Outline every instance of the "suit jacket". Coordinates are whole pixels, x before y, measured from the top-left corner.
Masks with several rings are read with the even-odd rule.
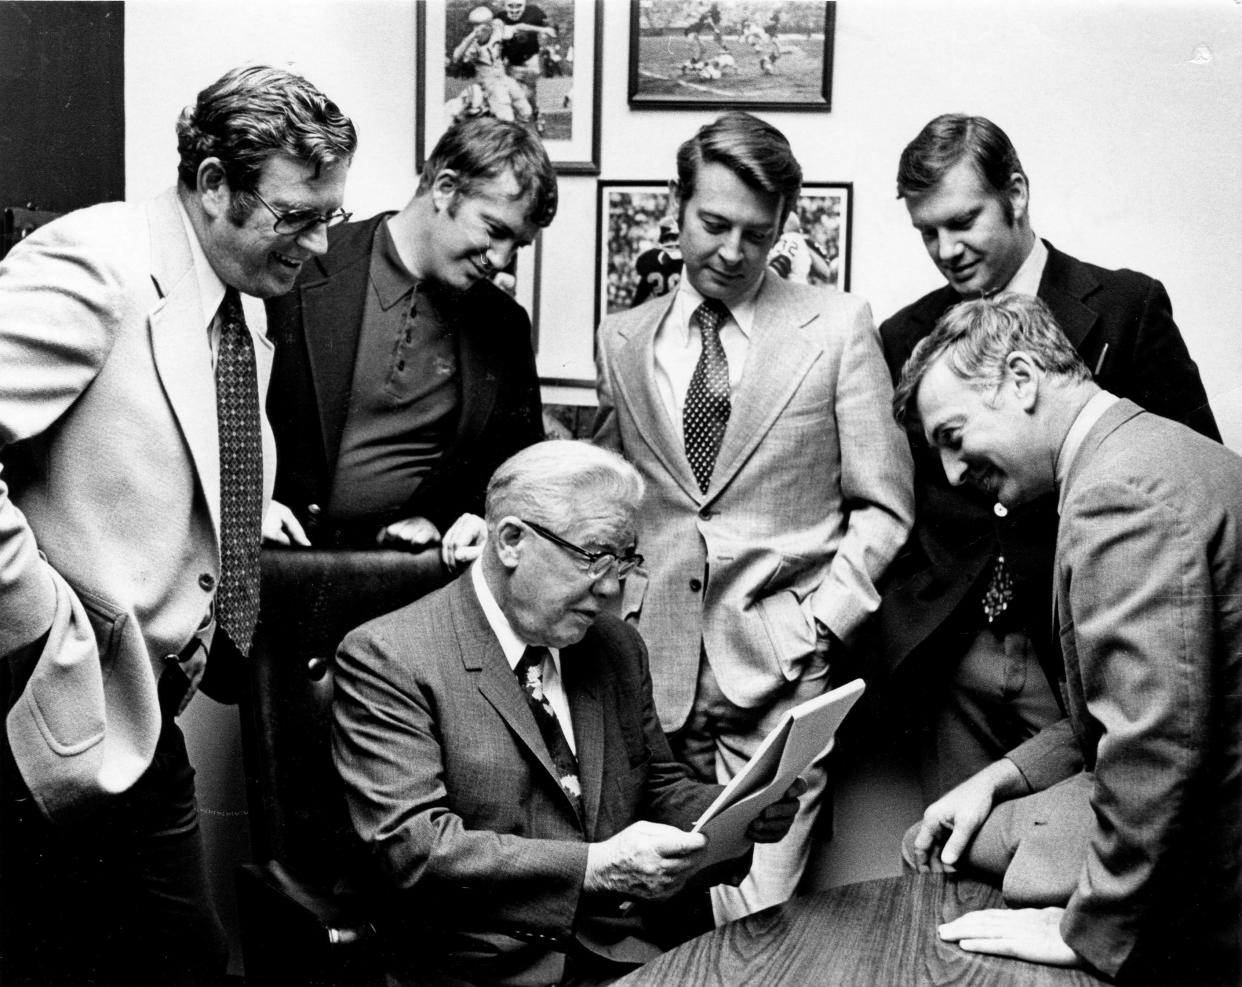
[[[1236,984],[1242,909],[1240,882],[1242,835],[1242,458],[1187,429],[1121,400],[1089,432],[1064,484],[1055,574],[1057,624],[1065,660],[1068,719],[1045,729],[1009,755],[1037,791],[1083,767],[1095,773],[1091,801],[1096,824],[1085,865],[1061,926],[1067,943],[1099,969],[1113,975],[1121,969],[1156,983],[1213,983],[1229,965]]]
[[[912,512],[909,447],[890,415],[891,390],[868,305],[855,296],[796,285],[768,275],[761,284],[747,360],[708,491],[702,494],[686,459],[681,423],[670,420],[655,382],[653,340],[674,294],[609,318],[601,324],[597,349],[599,406],[594,440],[620,452],[636,466],[648,484],[640,513],[640,538],[648,569],[628,579],[622,609],[637,622],[652,652],[656,702],[666,731],[680,728],[692,707],[701,641],[722,690],[733,703],[748,708],[769,705],[788,682],[797,680],[816,652],[816,617],[844,640],[879,604],[875,583],[905,538]]]
[[[326,512],[349,405],[358,342],[367,294],[372,245],[378,225],[392,213],[383,213],[365,221],[330,229],[330,251],[306,264],[292,293],[268,302],[271,335],[277,346],[268,406],[279,453],[275,498],[293,510],[315,543],[318,520]],[[531,343],[531,325],[523,308],[489,282],[483,281],[439,307],[442,316],[452,321],[458,338],[461,380],[461,403],[455,438],[436,466],[410,494],[402,510],[374,521],[375,530],[395,520],[416,515],[429,518],[442,531],[465,510],[482,515],[485,486],[495,468],[513,453],[543,438],[540,395]]]
[[[645,648],[635,631],[613,618],[601,617],[579,644],[561,651],[561,670],[576,740],[585,817],[582,823],[560,785],[528,701],[486,620],[469,575],[410,605],[364,625],[347,636],[338,653],[334,706],[334,753],[355,827],[392,886],[401,890],[405,905],[434,928],[429,957],[414,949],[409,959],[473,983],[544,984],[559,982],[564,972],[564,950],[573,938],[605,947],[641,929],[641,907],[628,919],[617,919],[616,901],[590,900],[582,895],[589,843],[607,839],[640,818],[688,828],[721,790],[688,779],[688,770],[674,762],[654,713]]]
[[[111,203],[78,211],[42,228],[10,252],[0,270],[0,443],[7,447],[0,491],[0,656],[27,654],[37,663],[18,670],[17,684],[30,675],[7,718],[8,739],[23,778],[45,813],[57,815],[90,803],[92,796],[120,792],[134,782],[151,761],[161,723],[155,689],[164,656],[179,653],[211,613],[219,572],[220,479],[215,381],[190,243],[174,189],[144,204]],[[256,356],[261,395],[270,375],[272,348],[266,337],[263,306],[249,297],[243,302]],[[264,425],[265,496],[270,496],[275,448]]]
[[[1003,520],[994,514],[994,500],[968,486],[953,488],[945,477],[938,455],[922,441],[914,440],[916,508],[913,533],[885,578],[883,602],[872,628],[878,636],[874,649],[881,668],[891,671],[926,641],[928,655],[945,650],[937,631],[980,627],[979,597],[995,556],[1002,553],[1014,581],[1016,620],[1027,629],[1052,683],[1059,678],[1060,656],[1047,631],[1057,513],[1050,495],[1010,511]],[[1218,440],[1220,436],[1195,365],[1174,322],[1167,293],[1159,282],[1131,270],[1111,271],[1078,261],[1047,243],[1049,254],[1038,292],[1101,387]],[[886,358],[894,383],[916,344],[931,332],[939,318],[962,298],[947,285],[896,313],[879,327]]]

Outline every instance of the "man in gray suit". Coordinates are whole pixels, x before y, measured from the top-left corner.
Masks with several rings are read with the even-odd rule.
[[[894,400],[895,415],[923,432],[953,484],[971,483],[1010,507],[1053,492],[1059,515],[1054,572],[1054,618],[1064,659],[1067,717],[1052,724],[930,805],[904,846],[909,864],[968,868],[1001,879],[1007,903],[1041,908],[973,913],[941,928],[941,936],[968,949],[1063,965],[1085,964],[1124,982],[1238,984],[1242,861],[1242,459],[1214,441],[1099,388],[1042,301],[1010,293],[963,304],[944,316],[906,363]]]
[[[673,759],[654,712],[645,648],[635,631],[607,613],[624,580],[643,559],[634,552],[642,480],[619,456],[585,443],[562,440],[538,443],[509,458],[493,475],[486,496],[487,541],[480,559],[456,583],[351,632],[339,650],[336,678],[334,751],[353,822],[393,894],[390,921],[393,944],[390,980],[400,983],[539,984],[583,982],[624,972],[678,939],[678,908],[661,907],[688,883],[739,877],[746,857],[704,874],[697,861],[706,840],[686,831],[720,791],[696,781]],[[780,840],[795,813],[797,787],[751,824],[751,839]]]
[[[875,583],[904,540],[912,519],[911,460],[906,441],[887,413],[891,387],[868,304],[855,296],[789,283],[765,272],[768,256],[798,198],[803,176],[786,138],[774,127],[745,112],[730,112],[703,128],[679,149],[675,185],[685,272],[676,292],[605,320],[599,328],[595,441],[628,457],[647,481],[640,536],[653,564],[627,581],[622,608],[651,646],[656,705],[675,752],[705,779],[725,782],[741,768],[786,710],[824,691],[836,653],[880,602]],[[778,846],[758,848],[751,872],[740,888],[713,889],[715,918],[727,920],[784,900],[795,892],[809,853],[810,830],[826,784],[822,765],[814,769],[791,835]]]
[[[104,203],[72,213],[42,228],[13,249],[0,267],[0,377],[0,688],[7,714],[2,771],[2,944],[4,983],[174,984],[222,974],[228,950],[208,893],[190,764],[175,718],[199,688],[220,699],[239,691],[233,677],[249,647],[257,613],[260,525],[274,470],[273,444],[260,412],[273,356],[261,299],[290,290],[303,262],[326,249],[325,226],[341,219],[345,179],[356,144],[354,125],[312,84],[283,70],[254,67],[234,70],[201,92],[178,120],[178,185],[146,203]]]

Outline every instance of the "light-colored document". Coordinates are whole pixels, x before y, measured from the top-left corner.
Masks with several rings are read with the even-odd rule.
[[[779,800],[792,783],[830,746],[838,727],[865,689],[862,679],[857,679],[788,710],[775,729],[766,737],[750,760],[730,782],[694,825],[692,831],[705,833],[710,839],[700,866],[739,856],[750,847],[745,834],[751,822],[769,805]]]

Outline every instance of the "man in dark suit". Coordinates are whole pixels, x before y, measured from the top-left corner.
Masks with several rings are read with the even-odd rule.
[[[1010,508],[1044,495],[1054,497],[1061,520],[1056,538],[1054,620],[1065,657],[1067,714],[929,806],[906,852],[922,869],[939,862],[983,871],[1002,880],[1007,903],[1041,907],[973,913],[941,928],[941,937],[973,950],[1068,966],[1083,962],[1122,982],[1237,985],[1242,907],[1242,499],[1242,459],[1219,444],[1101,389],[1040,300],[1009,293],[960,305],[943,319],[906,364],[893,403],[899,419],[911,419],[940,456],[949,483],[975,485]]]
[[[933,734],[923,740],[925,792],[929,798],[940,794],[1062,715],[1055,684],[1060,674],[1059,646],[1047,634],[1056,510],[1049,496],[1011,511],[988,493],[951,487],[934,455],[914,437],[916,513],[912,537],[889,570],[876,623],[878,659],[891,671],[907,661],[897,685],[902,693],[931,697]],[[1043,299],[1101,387],[1218,440],[1219,434],[1195,365],[1172,318],[1170,301],[1161,283],[1132,270],[1111,271],[1081,262],[1036,238],[1030,223],[1028,183],[1015,149],[1001,129],[985,118],[952,114],[934,118],[902,152],[897,184],[914,226],[948,284],[898,312],[880,326],[886,361],[895,380],[910,353],[947,310],[963,299],[1008,290]]]
[[[713,880],[695,865],[706,838],[685,831],[719,793],[719,787],[694,781],[673,759],[654,710],[645,646],[634,630],[609,614],[623,580],[642,560],[633,550],[643,481],[619,456],[585,443],[560,440],[535,444],[504,463],[492,478],[487,494],[488,543],[467,577],[350,633],[339,651],[336,678],[334,750],[353,821],[394,895],[395,948],[390,978],[399,983],[546,984],[618,974],[669,945],[671,910],[652,910],[688,884]],[[780,840],[793,817],[800,782],[751,826],[752,839]],[[431,928],[416,947],[403,919]],[[739,880],[737,862],[724,868]]]
[[[450,569],[475,556],[483,533],[481,514],[484,488],[494,468],[515,451],[542,438],[541,409],[527,313],[489,279],[554,218],[557,201],[556,177],[541,143],[526,127],[479,117],[455,125],[439,141],[425,164],[416,193],[404,209],[332,230],[328,253],[307,266],[291,295],[269,305],[270,332],[277,345],[268,408],[279,452],[274,503],[264,528],[269,541],[330,548],[391,547],[413,551],[439,543]]]

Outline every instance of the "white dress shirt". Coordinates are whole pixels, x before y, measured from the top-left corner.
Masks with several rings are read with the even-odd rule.
[[[704,298],[690,283],[687,278],[683,278],[666,316],[657,331],[653,342],[655,381],[664,407],[680,433],[686,395],[702,350],[701,330],[691,317]],[[730,317],[720,326],[719,335],[728,363],[731,394],[735,394],[741,381],[754,324],[756,291],[735,307],[730,306]]]
[[[1076,457],[1087,435],[1091,429],[1110,408],[1120,400],[1116,395],[1101,389],[1085,404],[1076,417],[1063,442],[1057,456],[1055,464],[1055,478],[1058,489],[1058,515],[1062,512],[1065,494],[1065,481]]]
[[[520,639],[497,602],[484,577],[482,564],[475,562],[470,568],[473,585],[488,624],[499,642],[511,670],[515,670],[529,644]],[[554,711],[571,750],[576,754],[576,747],[569,707],[560,674],[560,656],[559,649],[547,647],[548,657],[544,660],[542,669],[543,691]]]

